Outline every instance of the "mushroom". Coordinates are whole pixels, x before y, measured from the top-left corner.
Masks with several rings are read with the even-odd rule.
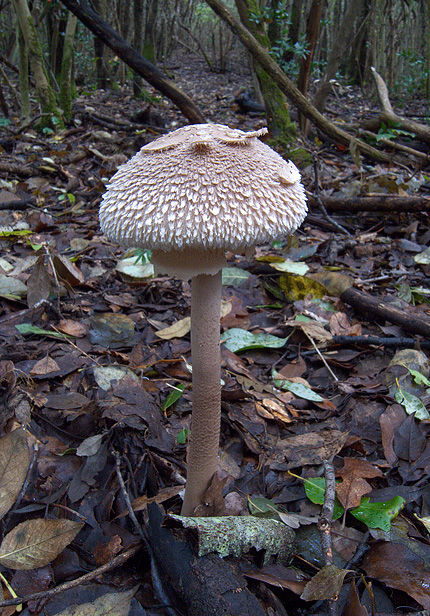
[[[187,461],[187,480],[182,515],[191,516],[197,506],[203,504],[205,492],[216,469],[220,435],[221,401],[220,337],[221,271],[226,265],[225,250],[248,254],[257,245],[280,238],[295,231],[306,217],[306,198],[297,168],[258,139],[267,129],[247,133],[218,124],[197,124],[183,127],[146,145],[114,175],[103,198],[99,213],[102,231],[112,240],[124,247],[139,247],[152,249],[152,262],[157,272],[192,280],[191,317],[192,395],[191,433]]]

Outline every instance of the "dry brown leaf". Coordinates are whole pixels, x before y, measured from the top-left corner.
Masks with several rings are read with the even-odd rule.
[[[342,478],[342,482],[336,485],[336,492],[341,503],[346,510],[360,505],[362,496],[366,494],[372,490],[372,486],[366,481],[366,478],[382,477],[382,473],[380,470],[364,459],[358,458],[344,458],[344,467],[336,471],[336,476]]]
[[[45,264],[45,256],[39,256],[27,281],[27,303],[30,308],[32,307],[40,301],[48,299],[51,289],[51,278]]]
[[[426,610],[430,610],[430,573],[428,547],[424,544],[419,543],[417,553],[404,544],[384,541],[374,544],[365,556],[362,566],[366,574],[382,582],[388,586],[403,591],[412,597]]]
[[[127,591],[118,593],[108,593],[96,599],[95,601],[79,605],[72,605],[56,615],[58,616],[123,616],[129,613],[132,598],[137,591],[138,586]]]
[[[7,511],[11,508],[19,494],[25,479],[30,463],[30,457],[28,449],[26,434],[24,428],[19,428],[0,439],[0,518],[3,518]]]
[[[56,254],[53,255],[52,260],[53,266],[58,277],[62,281],[73,287],[85,283],[85,278],[81,271],[64,255]]]
[[[36,363],[31,370],[30,373],[31,376],[41,376],[49,374],[60,370],[60,368],[56,361],[47,355],[47,356],[37,362]]]
[[[159,490],[156,496],[152,497],[142,496],[137,498],[132,501],[132,508],[134,512],[145,510],[150,503],[155,502],[159,504],[177,495],[184,490],[184,486],[172,486]],[[122,517],[129,514],[127,509],[126,511],[122,512],[118,517]]]
[[[84,324],[78,321],[70,319],[62,319],[56,327],[57,330],[68,335],[78,338],[84,337],[88,332],[88,327]]]
[[[37,519],[30,519],[19,524],[3,538],[0,548],[0,563],[12,569],[27,570],[45,566],[54,560],[75,537],[84,525],[65,519],[59,520]]]
[[[341,432],[337,430],[323,430],[319,432],[311,432],[282,439],[277,441],[275,449],[268,461],[272,469],[285,470],[304,465],[311,465],[320,464],[325,460],[330,459],[340,451],[344,445],[348,437],[348,432]]]
[[[300,598],[306,601],[325,600],[336,600],[338,597],[343,584],[344,578],[349,571],[348,570],[340,569],[334,565],[326,565],[308,582]]]
[[[269,419],[274,419],[286,423],[291,423],[292,419],[291,415],[288,412],[285,407],[274,400],[268,398],[264,398],[261,402],[256,401],[256,408],[257,412],[261,417]]]
[[[185,336],[190,331],[191,327],[191,317],[186,317],[176,322],[172,325],[166,328],[161,329],[156,332],[157,336],[165,340],[168,340],[174,338],[179,338]]]
[[[366,607],[362,606],[359,599],[354,580],[352,580],[348,597],[342,616],[368,616],[368,612]]]

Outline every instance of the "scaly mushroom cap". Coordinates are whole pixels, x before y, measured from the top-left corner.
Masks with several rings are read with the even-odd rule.
[[[199,274],[214,274],[225,265],[225,251],[242,252],[257,245],[291,234],[304,220],[307,210],[304,189],[300,182],[300,173],[292,162],[287,162],[273,150],[258,139],[267,129],[247,133],[217,124],[197,124],[183,127],[146,145],[114,175],[103,198],[99,213],[102,231],[111,239],[124,247],[137,247],[153,249],[152,261],[158,271],[187,279]]]

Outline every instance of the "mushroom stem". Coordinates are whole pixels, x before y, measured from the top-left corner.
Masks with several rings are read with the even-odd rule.
[[[217,467],[220,431],[221,407],[221,396],[220,337],[220,314],[222,283],[222,272],[218,271],[215,275],[200,274],[192,278],[191,316],[191,345],[193,378],[191,434],[187,462],[187,477],[185,493],[181,514],[185,516],[191,516],[198,505],[203,504],[204,494]]]

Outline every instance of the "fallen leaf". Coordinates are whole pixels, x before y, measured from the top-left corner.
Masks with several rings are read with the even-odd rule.
[[[30,519],[19,524],[3,538],[0,548],[0,563],[12,569],[27,570],[43,567],[54,560],[75,537],[84,525],[64,519],[60,520],[36,519]]]
[[[344,458],[344,467],[336,471],[336,476],[342,478],[342,481],[336,485],[336,492],[341,503],[345,509],[348,509],[359,506],[363,495],[368,493],[372,490],[372,486],[364,479],[368,478],[381,477],[383,473],[366,460],[358,458]]]
[[[172,325],[166,328],[161,329],[156,332],[156,335],[161,338],[167,340],[174,338],[179,338],[185,336],[190,331],[191,327],[191,317],[186,317],[183,319],[179,320]]]
[[[27,281],[27,303],[30,308],[32,307],[40,301],[48,299],[51,289],[51,278],[48,272],[45,262],[45,256],[41,255],[37,260]]]
[[[56,361],[47,355],[47,356],[37,362],[36,363],[31,370],[30,373],[31,376],[42,376],[47,375],[53,372],[56,372],[60,370],[60,368]]]
[[[83,323],[70,319],[62,319],[55,328],[67,335],[77,338],[83,337],[88,334],[88,327]]]
[[[334,565],[326,565],[307,583],[305,588],[301,595],[301,599],[306,601],[325,600],[337,600],[341,589],[343,585],[343,581],[349,570],[341,569]]]
[[[131,601],[139,586],[135,587],[127,591],[119,593],[108,593],[103,595],[92,602],[78,605],[72,605],[55,616],[124,616],[128,614],[130,609]]]
[[[25,480],[30,463],[30,457],[28,449],[26,434],[24,428],[19,428],[0,439],[0,520],[5,514],[11,508],[19,494]]]
[[[366,574],[386,584],[390,587],[403,591],[416,600],[426,610],[430,610],[430,554],[428,548],[426,557],[413,551],[408,547],[399,543],[389,542],[378,542],[366,553],[362,566]]]

